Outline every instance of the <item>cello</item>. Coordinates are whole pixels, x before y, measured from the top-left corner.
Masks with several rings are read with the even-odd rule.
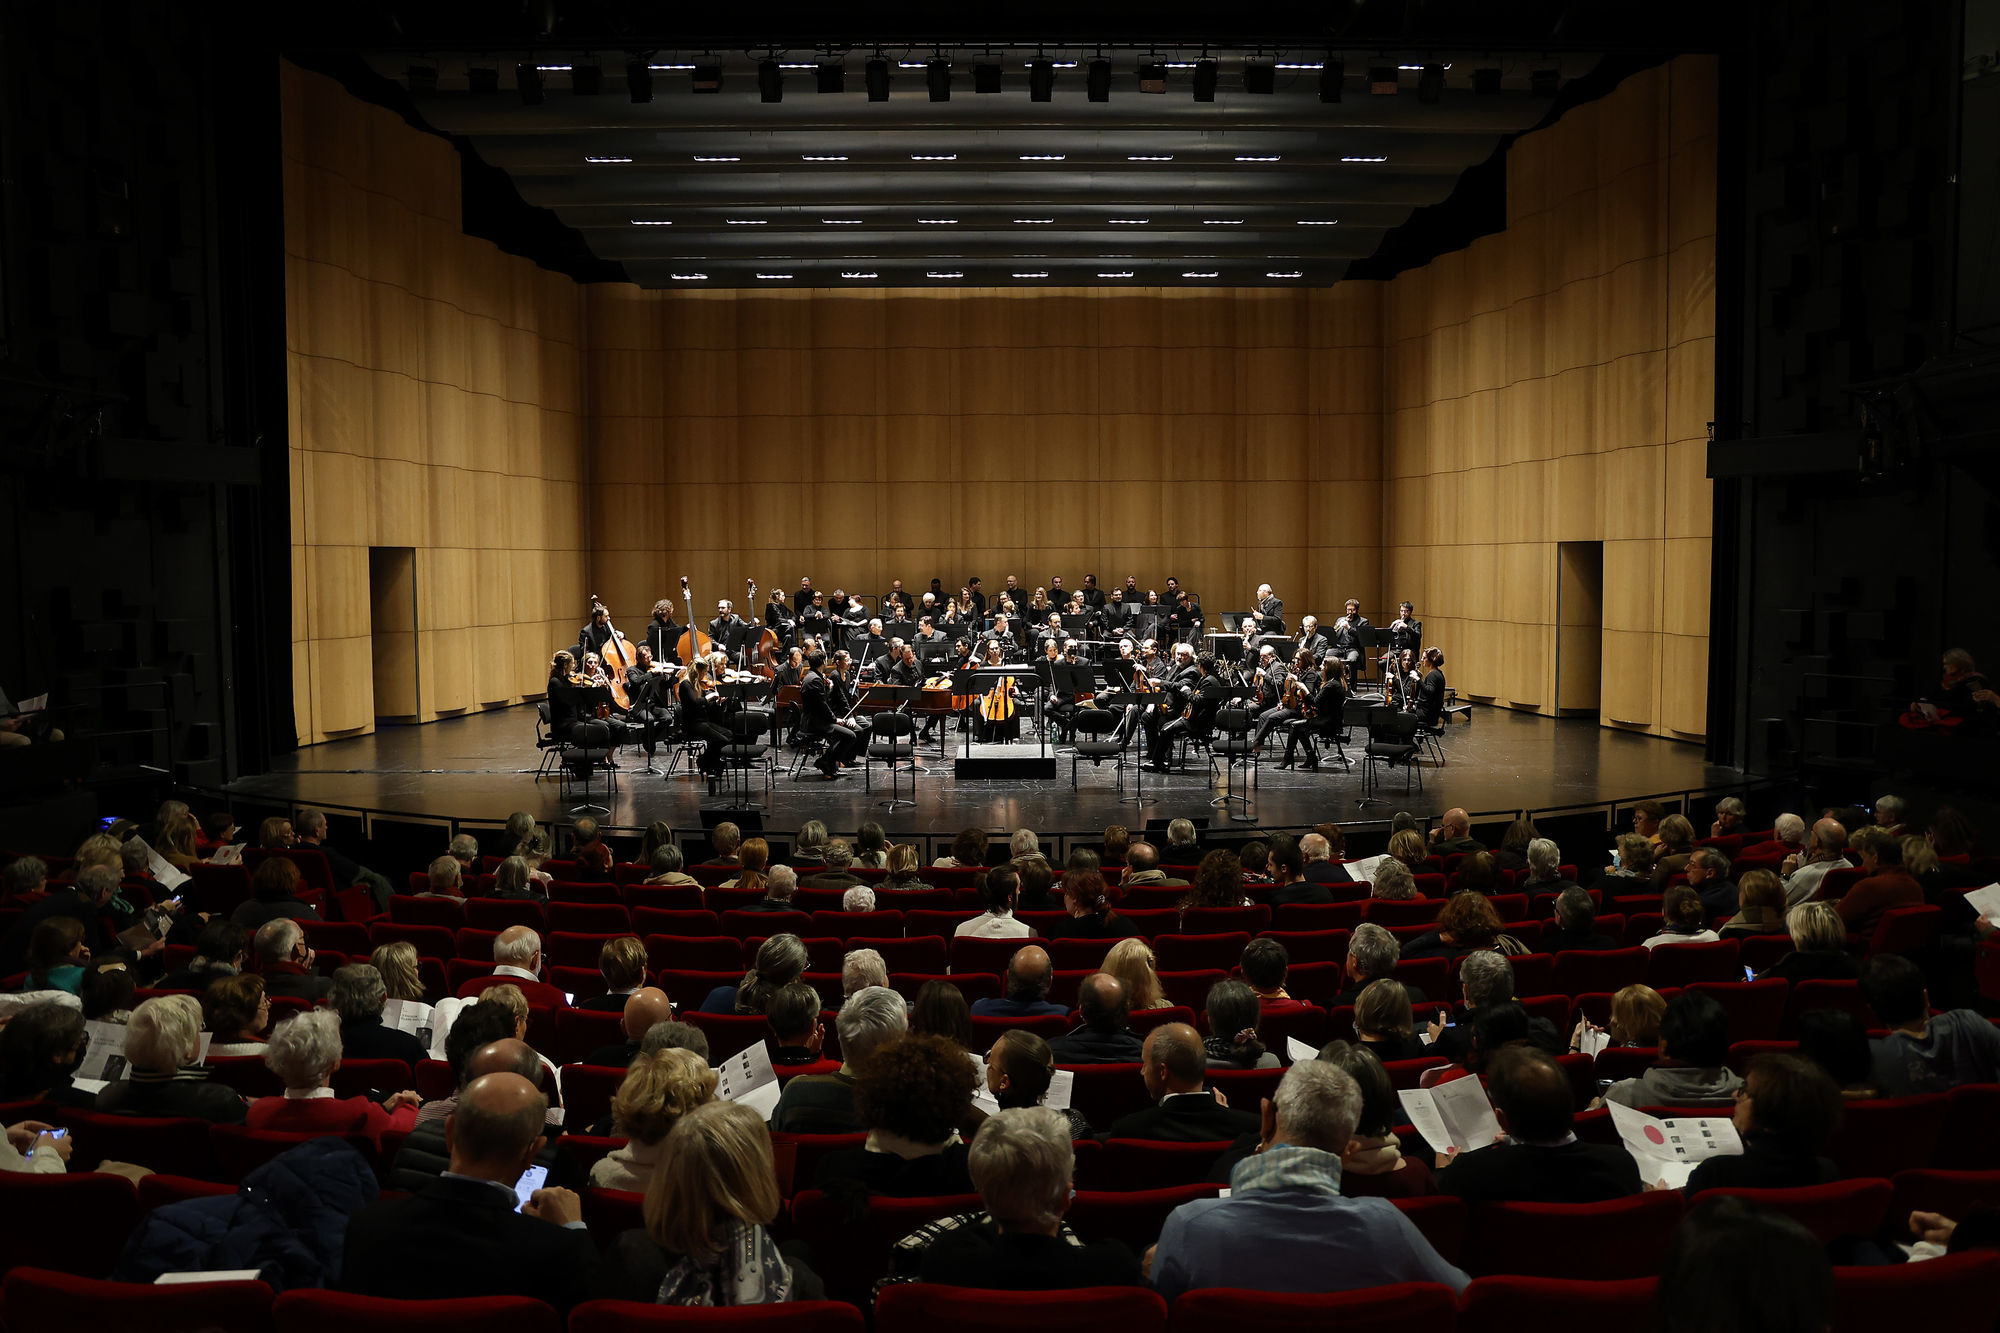
[[[683,602],[689,617],[689,625],[676,644],[675,652],[682,662],[691,665],[699,658],[704,658],[713,651],[713,640],[697,628],[693,601],[687,576],[683,575],[679,581],[683,596]]]
[[[600,657],[612,696],[622,710],[629,710],[632,704],[624,681],[625,673],[637,661],[632,647],[610,622],[608,610],[594,592],[591,596],[593,612],[598,609],[606,609],[606,626],[611,631],[600,651]]]

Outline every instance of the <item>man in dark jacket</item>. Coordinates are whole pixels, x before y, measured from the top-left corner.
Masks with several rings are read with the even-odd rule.
[[[1585,1203],[1604,1201],[1639,1193],[1642,1185],[1636,1161],[1623,1147],[1582,1143],[1575,1138],[1573,1101],[1566,1072],[1547,1053],[1516,1045],[1497,1052],[1487,1064],[1488,1088],[1509,1141],[1460,1153],[1435,1177],[1440,1190],[1469,1202]]]
[[[304,933],[296,920],[281,917],[268,922],[258,929],[253,938],[259,973],[264,977],[267,994],[300,998],[316,1004],[325,998],[331,989],[331,980],[314,974],[315,954],[305,942]]]
[[[1147,1090],[1157,1105],[1119,1118],[1103,1137],[1110,1139],[1138,1139],[1185,1142],[1219,1142],[1261,1129],[1257,1112],[1224,1106],[1205,1085],[1206,1053],[1200,1036],[1186,1024],[1163,1024],[1149,1032],[1142,1047],[1142,1073]]]
[[[540,1090],[519,1074],[495,1072],[468,1084],[446,1126],[450,1169],[410,1197],[371,1206],[353,1215],[346,1235],[340,1289],[390,1299],[430,1299],[515,1294],[541,1300],[563,1314],[587,1298],[598,1253],[581,1221],[580,1199],[569,1189],[543,1187],[517,1206],[516,1183],[546,1145],[542,1132],[548,1105]]]
[[[118,891],[119,877],[117,871],[93,867],[80,873],[75,884],[49,884],[47,896],[30,905],[10,929],[0,947],[0,975],[8,975],[25,970],[28,945],[37,926],[47,919],[66,915],[81,922],[84,932],[82,942],[94,956],[105,952],[105,939],[98,920]]]
[[[456,1023],[447,1038],[446,1057],[460,1073],[459,1091],[449,1098],[420,1106],[417,1123],[396,1156],[388,1183],[390,1188],[416,1193],[451,1166],[448,1122],[469,1084],[491,1073],[517,1074],[539,1089],[544,1073],[539,1057],[526,1044],[512,1037],[512,1022],[495,1006],[474,1006]],[[550,1168],[550,1183],[581,1187],[572,1157],[560,1154],[552,1141],[541,1148],[533,1163]],[[557,1124],[544,1124],[543,1133],[551,1139],[562,1132],[561,1112],[556,1110]],[[473,1018],[483,1009],[495,1011],[480,1022]],[[504,1030],[505,1036],[491,1035]]]
[[[387,1001],[386,989],[378,970],[370,964],[351,964],[338,969],[332,976],[328,1002],[341,1019],[342,1060],[396,1059],[414,1067],[428,1058],[428,1051],[419,1039],[409,1032],[385,1026],[381,1017]]]
[[[385,912],[395,891],[393,884],[379,872],[360,865],[328,842],[328,822],[324,813],[314,807],[300,810],[296,823],[298,848],[318,850],[325,856],[336,887],[362,885],[368,888],[379,909]]]
[[[1101,972],[1087,976],[1080,989],[1079,1006],[1083,1024],[1049,1043],[1055,1063],[1061,1065],[1120,1063],[1138,1063],[1142,1054],[1142,1039],[1128,1027],[1129,1003],[1123,983],[1115,976]]]
[[[253,897],[237,906],[231,914],[231,919],[253,933],[269,921],[281,918],[316,922],[322,919],[317,909],[294,895],[301,879],[296,864],[285,856],[271,856],[261,863],[252,877]]]
[[[584,1063],[591,1066],[626,1067],[640,1054],[644,1037],[653,1024],[671,1019],[673,1015],[671,1004],[664,991],[653,987],[646,987],[636,991],[627,999],[623,1012],[622,1027],[627,1040],[622,1044],[598,1048],[590,1053]]]

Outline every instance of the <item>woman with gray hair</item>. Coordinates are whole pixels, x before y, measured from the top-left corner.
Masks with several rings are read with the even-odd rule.
[[[339,1098],[329,1084],[343,1054],[338,1016],[329,1010],[312,1010],[281,1022],[264,1050],[264,1062],[286,1084],[283,1095],[258,1099],[249,1108],[247,1122],[250,1129],[323,1134],[366,1133],[378,1148],[385,1130],[407,1132],[414,1127],[420,1095],[412,1090],[397,1091],[380,1104],[365,1097]]]
[[[988,1216],[953,1229],[937,1239],[922,1258],[921,1275],[925,1282],[998,1290],[1059,1290],[1114,1285],[1141,1285],[1144,1280],[1137,1260],[1120,1241],[1107,1239],[1080,1246],[1062,1237],[1062,1220],[1073,1198],[1074,1154],[1069,1123],[1060,1113],[1042,1106],[1005,1109],[983,1122],[969,1152],[968,1167]]]
[[[426,1047],[412,1032],[389,1027],[382,1018],[389,996],[384,978],[375,966],[368,964],[350,964],[334,971],[328,1003],[340,1020],[340,1040],[347,1059],[395,1059],[403,1061],[413,1069],[429,1056]]]
[[[1560,873],[1560,850],[1553,840],[1538,837],[1528,843],[1525,854],[1526,866],[1525,878],[1517,885],[1517,891],[1531,894],[1556,894],[1575,886],[1575,882],[1562,877]]]
[[[528,861],[520,855],[505,858],[496,871],[493,887],[486,896],[499,899],[517,900],[546,901],[546,889],[533,877]]]
[[[227,1086],[206,1081],[208,1071],[199,1064],[202,1014],[199,1002],[189,995],[154,996],[136,1007],[128,1024],[123,1056],[131,1072],[123,1079],[114,1078],[97,1099],[98,1111],[146,1117],[190,1117],[218,1123],[243,1124],[244,1101]]]
[[[1401,860],[1390,857],[1379,862],[1374,873],[1371,897],[1388,900],[1412,900],[1419,897],[1412,873]]]

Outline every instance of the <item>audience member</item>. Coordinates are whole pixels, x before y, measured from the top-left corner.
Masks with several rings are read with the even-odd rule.
[[[1377,863],[1372,877],[1370,897],[1391,901],[1411,901],[1420,898],[1412,871],[1400,860],[1390,857]]]
[[[786,932],[769,936],[758,946],[753,963],[736,985],[715,987],[704,999],[699,1008],[702,1013],[762,1015],[771,994],[802,977],[809,961],[808,950],[797,935]]]
[[[1847,932],[1866,936],[1871,932],[1884,913],[1892,908],[1924,905],[1923,886],[1903,868],[1901,841],[1885,829],[1871,826],[1858,831],[1851,840],[1859,854],[1866,877],[1850,888],[1834,905]]]
[[[1183,912],[1192,908],[1234,908],[1250,903],[1243,891],[1243,863],[1235,852],[1217,848],[1202,858],[1189,892],[1179,904]]]
[[[257,974],[240,974],[214,981],[200,997],[204,1027],[212,1034],[207,1056],[218,1058],[261,1056],[264,1052],[266,1031],[270,1025],[271,1009],[264,979]]]
[[[1142,1047],[1141,1073],[1154,1106],[1122,1117],[1109,1128],[1106,1138],[1206,1142],[1230,1139],[1256,1128],[1256,1116],[1251,1111],[1232,1109],[1220,1095],[1208,1089],[1205,1082],[1206,1050],[1196,1031],[1183,1023],[1158,1025],[1147,1034]]]
[[[613,1129],[628,1140],[592,1165],[588,1183],[597,1188],[644,1192],[650,1184],[667,1135],[681,1117],[712,1100],[719,1078],[702,1057],[686,1050],[666,1049],[634,1059],[611,1102]]]
[[[666,1135],[645,1192],[642,1229],[624,1231],[610,1246],[594,1293],[604,1298],[689,1306],[748,1306],[823,1299],[824,1285],[793,1245],[779,1246],[767,1231],[782,1208],[769,1132],[749,1107],[729,1102],[711,1102],[686,1112]]]
[[[1757,976],[1758,980],[1780,978],[1797,985],[1807,980],[1853,980],[1858,974],[1855,963],[1846,951],[1846,928],[1833,904],[1824,902],[1806,902],[1793,907],[1786,914],[1787,928],[1795,948]]]
[[[797,867],[817,869],[825,865],[825,847],[828,840],[828,831],[823,821],[816,819],[809,819],[802,824],[797,835],[791,861]]]
[[[766,1010],[766,1019],[773,1037],[770,1052],[773,1064],[781,1068],[819,1063],[822,1057],[824,1033],[821,1017],[821,998],[814,988],[800,981],[784,986],[772,996]]]
[[[1803,1011],[1796,1018],[1798,1053],[1822,1069],[1835,1084],[1844,1100],[1872,1098],[1879,1094],[1873,1083],[1873,1057],[1866,1028],[1858,1017],[1844,1009],[1822,1008]]]
[[[166,974],[157,984],[157,989],[202,992],[216,978],[238,974],[249,961],[250,935],[241,927],[223,917],[212,917],[203,927],[196,941],[195,955],[185,968]]]
[[[496,870],[492,887],[485,896],[501,900],[547,902],[546,888],[534,878],[528,860],[518,855],[505,858]]]
[[[623,1012],[626,1000],[645,984],[648,968],[648,959],[644,945],[635,934],[606,939],[599,951],[598,969],[605,982],[605,993],[577,1003],[575,1008],[599,1012]]]
[[[1257,996],[1262,1012],[1266,1014],[1299,1012],[1314,1006],[1290,996],[1285,986],[1289,971],[1289,958],[1283,943],[1267,936],[1257,936],[1247,944],[1241,956],[1239,972]]]
[[[761,889],[765,887],[765,872],[769,864],[769,842],[762,837],[753,836],[737,844],[734,864],[740,868],[737,875],[721,882],[719,887],[727,889]]]
[[[835,1021],[843,1062],[839,1070],[828,1075],[801,1074],[787,1081],[770,1119],[771,1128],[782,1132],[823,1134],[850,1133],[860,1128],[854,1107],[857,1068],[873,1055],[904,1039],[908,1029],[907,1009],[900,995],[884,987],[867,987],[848,997]]]
[[[1653,1308],[1653,1333],[1820,1333],[1834,1326],[1832,1272],[1827,1253],[1819,1240],[1799,1222],[1726,1194],[1697,1201],[1683,1217],[1665,1256]]]
[[[25,991],[60,991],[76,995],[91,955],[83,941],[85,928],[74,917],[56,916],[44,920],[35,927],[28,949]]]
[[[1830,1139],[1841,1116],[1842,1101],[1838,1087],[1820,1066],[1801,1055],[1768,1053],[1753,1058],[1738,1094],[1732,1119],[1745,1147],[1742,1154],[1712,1157],[1697,1165],[1684,1190],[1690,1198],[1711,1188],[1797,1188],[1830,1183],[1840,1177],[1837,1166],[1819,1155]]]
[[[1596,929],[1597,906],[1589,892],[1572,883],[1560,881],[1566,885],[1558,892],[1554,905],[1553,928],[1545,927],[1540,940],[1540,951],[1551,954],[1572,950],[1609,951],[1619,947],[1619,942]]]
[[[1062,1219],[1074,1197],[1074,1154],[1069,1125],[1060,1113],[1040,1107],[1005,1108],[983,1125],[968,1152],[968,1171],[993,1226],[961,1226],[944,1233],[926,1251],[921,1270],[923,1280],[961,1287],[1006,1290],[1050,1290],[1143,1284],[1139,1262],[1120,1241],[1109,1239],[1074,1246],[1061,1238]]]
[[[1727,1067],[1729,1039],[1727,1013],[1713,997],[1699,991],[1685,991],[1667,1004],[1659,1029],[1659,1060],[1640,1076],[1615,1082],[1603,1093],[1604,1100],[1635,1108],[1658,1105],[1695,1106],[1730,1104],[1743,1080]]]
[[[849,1181],[870,1193],[901,1197],[930,1197],[972,1192],[965,1147],[957,1130],[969,1117],[977,1079],[962,1049],[943,1037],[910,1035],[870,1055],[856,1067],[852,1106],[857,1124],[868,1132],[867,1142],[859,1148],[832,1151],[822,1157],[814,1177],[814,1187],[825,1190]]]
[[[1053,981],[1053,967],[1047,951],[1035,944],[1018,949],[1009,962],[1005,976],[1005,995],[1001,998],[984,998],[972,1004],[971,1011],[974,1016],[1012,1018],[1067,1014],[1066,1007],[1046,1000]]]
[[[7,931],[4,944],[0,944],[0,976],[25,970],[30,943],[40,923],[58,916],[76,921],[81,929],[80,942],[92,955],[106,952],[107,941],[98,922],[120,887],[118,871],[80,871],[74,883],[48,885],[47,896],[28,904],[21,915]],[[26,879],[33,877],[39,884],[46,873],[45,865],[40,875],[23,875],[18,884],[10,868],[9,897],[17,902],[27,892]]]
[[[984,877],[984,892],[985,910],[981,915],[960,923],[954,931],[955,936],[982,938],[1024,938],[1032,934],[1028,925],[1012,916],[1020,884],[1020,876],[1012,866],[1003,864],[987,871]]]
[[[1259,994],[1243,981],[1225,980],[1211,986],[1206,996],[1205,1007],[1209,1036],[1204,1043],[1207,1069],[1235,1069],[1276,1068],[1281,1063],[1277,1054],[1266,1049],[1259,1037],[1258,1028],[1263,1011]],[[1139,1057],[1139,1041],[1134,1036],[1132,1054],[1123,1058],[1134,1061]],[[1075,1063],[1064,1057],[1063,1063]]]
[[[1329,825],[1330,834],[1316,830],[1300,838],[1299,847],[1305,862],[1304,878],[1308,883],[1327,886],[1353,884],[1352,877],[1343,864],[1337,863],[1337,859],[1345,855],[1344,835],[1337,826]],[[1333,899],[1333,891],[1329,889],[1328,901]]]
[[[1525,876],[1530,869],[1528,853],[1533,842],[1539,838],[1539,833],[1531,817],[1525,815],[1513,821],[1503,833],[1499,847],[1493,852],[1493,864],[1495,869],[1515,872],[1517,878]]]
[[[1654,844],[1651,838],[1636,833],[1620,835],[1616,840],[1612,865],[1605,870],[1597,885],[1607,897],[1617,894],[1642,894],[1655,891],[1652,886],[1652,873],[1654,866]]]
[[[1124,986],[1118,978],[1105,972],[1097,972],[1084,979],[1079,992],[1080,1025],[1049,1043],[1057,1063],[1065,1065],[1123,1063],[1136,1063],[1141,1057],[1142,1039],[1128,1027],[1129,1009]]]
[[[1422,1058],[1431,1052],[1415,1034],[1413,1013],[1408,987],[1391,977],[1370,982],[1360,993],[1354,1008],[1354,1024],[1357,1040],[1384,1062]]]
[[[1041,1106],[1055,1074],[1055,1058],[1049,1044],[1041,1037],[1024,1029],[1005,1030],[994,1043],[985,1060],[987,1091],[1002,1109]],[[1067,1121],[1072,1139],[1082,1139],[1091,1136],[1091,1126],[1081,1112],[1069,1107],[1061,1112]]]
[[[911,1033],[940,1036],[965,1050],[970,1050],[973,1038],[969,1005],[958,987],[948,980],[933,978],[923,984],[911,1005],[910,1014]]]
[[[207,1082],[208,1070],[199,1065],[201,1010],[193,996],[168,995],[149,998],[135,1009],[126,1031],[124,1057],[130,1067],[126,1079],[111,1082],[97,1097],[96,1109],[131,1116],[192,1118],[227,1124],[243,1124],[246,1115],[243,1100],[228,1086]]]
[[[1121,887],[1128,889],[1140,887],[1188,887],[1188,880],[1168,876],[1160,867],[1161,863],[1159,850],[1148,842],[1142,840],[1129,843],[1124,855],[1126,871],[1121,880]]]
[[[389,997],[380,972],[370,964],[348,964],[333,973],[328,1003],[339,1019],[339,1040],[345,1059],[398,1059],[414,1068],[429,1056],[424,1044],[409,1032],[385,1026],[382,1015]]]
[[[877,911],[878,905],[874,889],[868,885],[858,884],[844,891],[841,901],[841,911],[849,913],[865,913]]]
[[[686,873],[684,854],[678,846],[670,842],[662,842],[652,853],[646,862],[650,873],[644,881],[645,885],[693,887],[698,885],[698,881]]]
[[[659,988],[642,987],[627,997],[621,1018],[621,1029],[626,1039],[624,1043],[597,1048],[589,1053],[583,1063],[598,1067],[629,1067],[640,1056],[644,1039],[654,1025],[672,1019],[673,1013],[669,997]]]
[[[1642,942],[1647,949],[1676,944],[1716,942],[1719,938],[1716,932],[1707,928],[1707,910],[1699,893],[1689,884],[1677,884],[1667,890],[1663,898],[1662,927],[1659,933],[1649,937]]]
[[[1431,829],[1429,837],[1429,853],[1442,857],[1458,854],[1466,855],[1487,850],[1484,844],[1470,836],[1470,821],[1468,813],[1462,808],[1454,807],[1443,813],[1438,824]]]
[[[824,851],[825,869],[803,880],[804,886],[822,889],[848,889],[861,883],[860,878],[848,872],[854,855],[851,846],[845,839],[831,839],[825,844]]]
[[[1404,1155],[1393,1127],[1404,1118],[1391,1078],[1370,1046],[1335,1040],[1321,1049],[1317,1059],[1338,1067],[1354,1079],[1362,1095],[1361,1112],[1353,1136],[1342,1154],[1342,1194],[1352,1197],[1415,1197],[1438,1193],[1431,1167],[1417,1157]]]
[[[94,1108],[97,1094],[74,1087],[71,1080],[83,1059],[88,1043],[84,1014],[73,1004],[52,999],[31,1003],[16,1011],[0,1032],[0,1100],[17,1103],[41,1102],[66,1107]]]
[[[1714,848],[1696,848],[1690,855],[1686,871],[1688,885],[1698,893],[1704,909],[1710,916],[1731,916],[1739,909],[1739,888],[1730,878],[1731,863],[1728,857]]]
[[[1170,1213],[1148,1264],[1155,1289],[1169,1302],[1185,1291],[1218,1286],[1277,1292],[1328,1292],[1414,1281],[1443,1282],[1459,1292],[1470,1282],[1464,1273],[1443,1261],[1415,1225],[1387,1198],[1343,1198],[1342,1156],[1353,1145],[1364,1098],[1353,1077],[1329,1061],[1313,1060],[1293,1065],[1261,1112],[1260,1152],[1241,1161],[1231,1174],[1229,1198],[1193,1200]]]
[[[983,868],[988,838],[986,830],[982,828],[964,828],[955,835],[950,852],[935,859],[933,865],[938,868]]]
[[[1272,877],[1277,887],[1268,900],[1273,908],[1294,903],[1329,903],[1334,900],[1331,891],[1322,883],[1308,881],[1305,876],[1306,860],[1301,844],[1286,838],[1281,838],[1273,843],[1267,862]]]
[[[1721,938],[1744,938],[1757,935],[1782,933],[1786,930],[1785,915],[1786,897],[1784,887],[1776,873],[1759,867],[1743,874],[1739,887],[1737,911],[1721,927],[1718,933]]]
[[[1715,808],[1715,817],[1708,835],[1712,838],[1721,838],[1735,834],[1741,829],[1746,812],[1744,804],[1738,797],[1725,797],[1718,801]]]
[[[421,964],[415,946],[408,941],[391,941],[378,946],[372,951],[369,960],[379,973],[388,998],[422,1003],[426,997],[420,974]]]
[[[1551,1055],[1522,1045],[1491,1052],[1485,1062],[1489,1094],[1507,1139],[1493,1145],[1452,1152],[1436,1178],[1439,1189],[1469,1202],[1590,1203],[1640,1193],[1642,1184],[1636,1161],[1622,1146],[1581,1143],[1574,1132],[1574,1103],[1567,1074]]]
[[[444,855],[432,860],[427,871],[427,889],[417,897],[464,898],[463,885],[464,870],[460,862],[450,855]]]
[[[1463,1065],[1470,1050],[1474,1030],[1484,1010],[1515,1001],[1514,968],[1504,955],[1490,951],[1468,955],[1460,965],[1460,982],[1465,1004],[1454,1022],[1439,1014],[1429,1027],[1433,1045],[1427,1052]],[[1561,1037],[1548,1019],[1537,1016],[1528,1019],[1528,1036],[1536,1047],[1554,1054],[1563,1050]]]
[[[465,1088],[447,1122],[450,1168],[409,1197],[373,1204],[350,1217],[345,1239],[339,1288],[364,1295],[402,1300],[515,1295],[541,1300],[563,1314],[586,1298],[598,1253],[582,1223],[580,1199],[571,1189],[539,1188],[517,1209],[516,1182],[543,1148],[547,1101],[531,1081],[515,1073],[492,1073],[476,1078]]]
[[[1118,942],[1106,955],[1103,971],[1119,979],[1124,984],[1129,1010],[1136,1011],[1171,1007],[1157,973],[1155,954],[1143,938],[1133,937]]]
[[[1192,820],[1184,818],[1176,818],[1169,821],[1166,833],[1167,843],[1165,863],[1176,866],[1199,865],[1200,855],[1197,830]]]
[[[1330,1007],[1355,1004],[1361,991],[1372,981],[1390,977],[1401,957],[1400,945],[1395,936],[1378,923],[1364,922],[1354,928],[1343,969],[1347,985],[1328,1002]],[[1420,990],[1409,989],[1409,999],[1419,1002],[1424,998]]]
[[[1974,1010],[1956,1009],[1933,1015],[1923,974],[1914,962],[1900,956],[1884,954],[1871,958],[1860,973],[1861,990],[1879,1021],[1890,1029],[1886,1036],[1871,1040],[1874,1085],[1885,1098],[1946,1091],[1962,1084],[2000,1082],[2000,1030]]]
[[[887,965],[881,954],[873,949],[855,949],[844,953],[842,968],[842,991],[844,999],[867,987],[887,987],[889,983]]]
[[[1429,863],[1430,854],[1422,834],[1417,831],[1412,820],[1412,827],[1392,832],[1386,850],[1388,859],[1403,865],[1413,875],[1441,869],[1441,857],[1435,865]]]
[[[1439,914],[1436,928],[1410,941],[1402,948],[1402,958],[1406,960],[1436,957],[1457,961],[1477,952],[1497,950],[1508,955],[1528,952],[1519,941],[1502,933],[1502,923],[1498,912],[1487,897],[1475,890],[1453,893]]]
[[[1660,1028],[1668,1003],[1656,990],[1643,984],[1635,983],[1623,987],[1613,995],[1607,1031],[1613,1045],[1629,1048],[1657,1048]]]
[[[493,941],[492,952],[496,966],[490,975],[473,979],[460,986],[457,993],[460,998],[476,997],[492,985],[510,984],[517,986],[533,1007],[564,1008],[568,1006],[568,996],[559,988],[542,980],[542,942],[539,933],[529,927],[517,925],[503,929]]]
[[[1677,813],[1666,816],[1660,821],[1655,842],[1655,854],[1650,879],[1651,889],[1656,892],[1664,892],[1674,876],[1684,873],[1693,851],[1694,831],[1691,821]]]
[[[1105,881],[1096,870],[1066,869],[1060,887],[1067,918],[1050,925],[1046,932],[1048,939],[1122,939],[1139,933],[1127,920],[1112,910]]]
[[[258,1099],[248,1107],[245,1122],[250,1129],[300,1133],[365,1134],[379,1147],[385,1131],[406,1133],[413,1128],[420,1095],[413,1091],[395,1091],[379,1103],[365,1096],[340,1098],[330,1083],[344,1056],[338,1015],[326,1010],[313,1010],[291,1017],[280,1023],[263,1051],[264,1062],[284,1083],[283,1095]]]
[[[888,850],[886,834],[882,826],[874,821],[866,821],[859,825],[856,831],[854,864],[865,868],[886,869]]]
[[[1811,846],[1802,859],[1798,856],[1789,856],[1781,863],[1780,872],[1783,878],[1787,904],[1794,906],[1817,898],[1826,874],[1835,869],[1853,868],[1845,852],[1848,836],[1845,827],[1833,819],[1823,818],[1813,825]]]
[[[1533,896],[1546,893],[1560,894],[1575,886],[1575,881],[1561,875],[1559,846],[1549,838],[1537,837],[1529,842],[1524,852],[1525,876],[1517,884],[1517,890]]]
[[[1044,858],[1037,857],[1028,861],[1009,864],[1018,877],[1019,886],[1015,901],[1016,910],[1041,911],[1058,910],[1063,907],[1062,900],[1052,892],[1055,881],[1055,871]]]

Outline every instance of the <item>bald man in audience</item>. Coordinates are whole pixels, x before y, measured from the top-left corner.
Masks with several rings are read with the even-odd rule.
[[[512,1295],[543,1301],[562,1314],[587,1298],[598,1252],[583,1224],[578,1194],[566,1188],[539,1188],[522,1204],[516,1197],[516,1184],[546,1146],[543,1128],[548,1102],[533,1083],[515,1072],[486,1074],[468,1083],[445,1127],[450,1168],[407,1198],[372,1204],[349,1218],[338,1288],[363,1295],[402,1300]]]
[[[1053,968],[1048,953],[1039,946],[1025,946],[1013,955],[1006,973],[1004,998],[985,998],[972,1005],[971,1011],[975,1016],[1015,1018],[1067,1014],[1066,1008],[1047,999],[1053,980]]]
[[[640,1053],[644,1038],[654,1024],[673,1018],[672,1004],[663,990],[647,986],[636,991],[627,999],[622,1018],[622,1029],[627,1039],[624,1043],[602,1047],[591,1052],[584,1063],[591,1066],[614,1067],[628,1067]]]
[[[1168,876],[1160,869],[1161,861],[1158,849],[1147,841],[1133,841],[1128,847],[1126,857],[1126,872],[1121,881],[1122,888],[1153,886],[1158,887],[1186,887],[1188,880]]]
[[[1430,833],[1430,852],[1440,857],[1488,850],[1484,845],[1470,836],[1469,814],[1463,808],[1453,808],[1446,811]]]
[[[532,1008],[567,1008],[569,1003],[567,994],[557,987],[542,980],[542,942],[539,933],[529,927],[517,925],[501,931],[493,941],[492,952],[496,966],[490,975],[473,979],[461,985],[456,993],[462,998],[474,998],[490,986],[513,983],[521,990]]]
[[[1207,1056],[1200,1035],[1189,1025],[1176,1023],[1157,1026],[1148,1033],[1142,1047],[1141,1073],[1154,1106],[1122,1117],[1111,1126],[1104,1138],[1199,1142],[1217,1142],[1258,1131],[1260,1121],[1256,1112],[1230,1108],[1222,1095],[1206,1087]]]
[[[1788,908],[1818,898],[1825,876],[1835,869],[1853,868],[1855,862],[1846,854],[1848,832],[1836,819],[1824,818],[1814,824],[1806,854],[1788,856],[1781,866]]]

